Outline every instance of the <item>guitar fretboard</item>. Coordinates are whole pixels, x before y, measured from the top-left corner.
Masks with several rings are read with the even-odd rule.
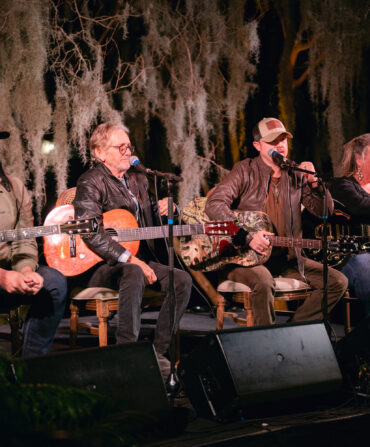
[[[166,225],[162,227],[146,227],[140,228],[114,229],[105,229],[113,238],[115,234],[117,234],[117,238],[120,242],[140,240],[161,238],[168,237],[169,231],[169,227],[170,226]],[[190,224],[186,225],[173,225],[173,236],[187,236],[195,234],[202,234],[206,233],[204,224]]]
[[[17,240],[21,240],[39,237],[52,235],[60,233],[60,225],[49,225],[51,226],[46,226],[32,227],[19,229],[7,230],[0,232],[0,242],[8,242]]]
[[[275,236],[267,236],[272,246],[289,247],[305,248],[312,249],[322,249],[322,240],[313,239],[291,238],[287,237]]]

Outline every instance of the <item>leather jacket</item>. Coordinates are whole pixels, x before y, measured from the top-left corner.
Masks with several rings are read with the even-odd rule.
[[[209,218],[213,220],[230,219],[236,218],[230,211],[234,209],[244,211],[263,211],[268,191],[271,173],[271,168],[265,164],[260,156],[253,159],[248,158],[235,164],[232,170],[211,194],[207,201],[205,211]],[[322,187],[312,188],[307,182],[305,177],[301,172],[281,170],[281,195],[284,206],[285,236],[290,237],[302,237],[301,204],[310,212],[318,217],[322,217],[323,205],[323,192]],[[303,274],[303,264],[301,250],[296,248],[295,252],[298,259],[299,270]],[[331,195],[327,192],[329,214],[332,213],[334,207]]]
[[[136,206],[132,197],[127,189],[118,178],[116,178],[106,166],[102,162],[97,161],[95,167],[82,174],[77,183],[76,195],[73,204],[75,209],[76,219],[87,217],[96,217],[99,224],[99,231],[95,234],[83,237],[85,243],[109,264],[112,265],[116,263],[119,257],[125,250],[118,242],[114,240],[104,231],[102,214],[113,209],[125,209],[131,212],[135,217],[136,211]],[[147,226],[153,226],[153,221],[155,221],[156,207],[155,203],[152,203],[149,193],[149,186],[147,178],[144,174],[135,172],[130,169],[126,172],[125,176],[128,187],[138,200],[140,205],[139,209],[138,222],[140,227]]]

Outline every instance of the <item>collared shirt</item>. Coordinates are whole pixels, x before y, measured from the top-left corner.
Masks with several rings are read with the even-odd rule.
[[[137,198],[132,192],[129,188],[125,177],[124,176],[120,178],[119,179],[123,185],[124,185],[135,204],[135,217],[137,221],[139,217],[139,204]]]

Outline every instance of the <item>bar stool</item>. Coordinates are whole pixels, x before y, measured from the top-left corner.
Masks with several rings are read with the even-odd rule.
[[[223,329],[223,324],[224,318],[231,318],[238,324],[249,327],[254,326],[254,318],[251,303],[251,296],[252,292],[250,288],[244,284],[236,282],[227,279],[218,285],[217,290],[221,294],[217,306],[217,317],[216,330]],[[287,313],[291,313],[285,304],[289,301],[301,301],[309,297],[313,290],[305,283],[296,279],[283,277],[275,277],[275,309]],[[229,298],[233,302],[242,303],[245,313],[244,317],[235,312],[225,312],[225,296]]]

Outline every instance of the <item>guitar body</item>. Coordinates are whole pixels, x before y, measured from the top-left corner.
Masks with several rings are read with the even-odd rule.
[[[266,262],[270,256],[273,247],[269,248],[263,256],[248,247],[236,249],[232,244],[232,240],[231,236],[210,236],[203,234],[194,236],[180,238],[180,250],[183,261],[189,267],[195,270],[200,270],[206,272],[220,269],[230,263],[246,267],[249,267],[262,264]],[[272,225],[268,217],[265,213],[257,211],[234,211],[235,217],[246,231],[254,231],[263,230],[271,232],[273,231]],[[210,221],[204,211],[206,202],[206,197],[198,197],[191,201],[182,211],[182,220],[188,224],[200,223]]]
[[[66,276],[74,276],[82,273],[86,271],[103,259],[86,246],[80,235],[71,236],[64,234],[59,234],[46,237],[44,237],[44,252],[47,264],[52,267],[58,270]],[[110,232],[111,229],[137,228],[138,225],[134,216],[129,211],[118,209],[114,209],[103,214],[103,219],[104,229]],[[61,224],[70,219],[74,219],[74,207],[71,205],[65,205],[54,208],[48,215],[45,221],[45,225],[57,224]],[[134,255],[138,252],[140,241],[121,242],[121,244]],[[71,247],[70,242],[74,239],[75,245],[75,250],[76,256],[71,256]]]

